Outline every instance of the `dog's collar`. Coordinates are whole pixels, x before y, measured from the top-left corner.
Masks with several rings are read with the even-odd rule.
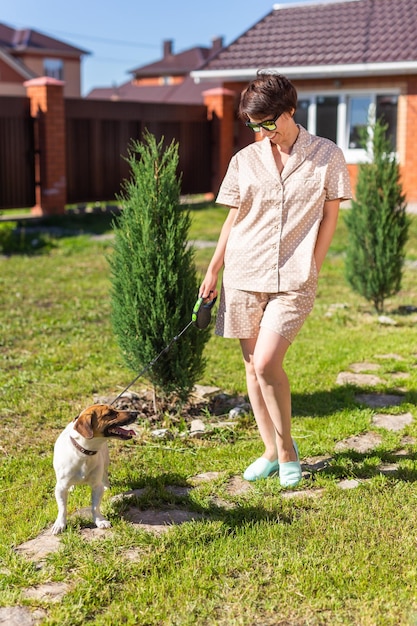
[[[73,445],[81,452],[86,455],[91,456],[97,454],[97,451],[89,450],[88,450],[84,448],[71,436],[70,435],[70,439]]]

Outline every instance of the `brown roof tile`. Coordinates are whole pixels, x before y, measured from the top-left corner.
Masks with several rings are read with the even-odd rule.
[[[143,102],[153,102],[177,104],[203,104],[204,100],[203,93],[207,88],[207,83],[196,84],[189,76],[181,84],[171,85],[137,86],[130,81],[117,87],[97,88],[93,89],[87,96],[88,99],[107,100],[117,100]],[[216,82],[214,86],[218,86]],[[211,84],[210,88],[214,87]]]
[[[164,57],[160,60],[129,71],[137,78],[153,76],[181,75],[182,76],[188,74],[192,71],[200,68],[223,46],[222,38],[214,38],[212,48],[199,46],[188,49],[179,53],[173,53],[171,47],[172,41],[166,41],[164,45],[168,44],[167,49],[164,48]]]
[[[417,61],[417,38],[415,32],[417,24],[417,0],[346,0],[332,2],[276,8],[206,64],[203,70],[226,70],[252,68],[288,66],[310,66],[336,64],[351,64]]]
[[[7,52],[13,55],[22,52],[36,52],[49,53],[53,51],[70,56],[78,56],[90,53],[82,49],[75,47],[64,42],[50,37],[38,31],[31,29],[14,29],[4,24],[0,23],[0,46]]]
[[[208,57],[207,53],[209,49],[200,47],[196,47],[178,54],[166,56],[162,60],[131,70],[130,73],[133,73],[136,77],[174,75],[184,75],[195,69],[201,67]]]

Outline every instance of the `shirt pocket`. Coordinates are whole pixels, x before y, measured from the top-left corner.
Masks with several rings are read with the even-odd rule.
[[[296,206],[313,209],[316,208],[321,214],[326,196],[326,192],[322,178],[318,173],[313,175],[305,176],[293,175],[286,181],[285,192],[285,199]]]

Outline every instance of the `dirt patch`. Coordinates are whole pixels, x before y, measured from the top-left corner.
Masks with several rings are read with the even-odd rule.
[[[168,420],[172,426],[177,422],[184,421],[189,424],[202,416],[208,415],[216,417],[227,416],[231,410],[241,406],[249,407],[247,401],[243,396],[235,396],[222,393],[218,388],[197,386],[187,402],[180,402],[175,398],[155,398],[153,390],[145,389],[135,392],[127,392],[114,401],[114,397],[103,396],[94,398],[94,402],[109,404],[114,402],[113,406],[119,410],[135,411],[138,415],[136,420],[138,424],[146,424],[155,427]]]

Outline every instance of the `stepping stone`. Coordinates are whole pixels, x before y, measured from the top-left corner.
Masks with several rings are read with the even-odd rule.
[[[382,315],[378,317],[378,322],[383,325],[389,325],[396,326],[397,324],[397,322],[392,318],[391,317]]]
[[[360,453],[366,453],[372,450],[376,447],[382,442],[382,438],[379,434],[373,433],[365,433],[361,435],[353,436],[349,437],[339,442],[335,446],[335,451],[340,452],[346,450],[353,450]]]
[[[234,476],[227,482],[226,490],[229,495],[239,495],[247,493],[252,488],[251,483],[245,480],[239,476]]]
[[[359,394],[355,396],[355,400],[360,403],[368,406],[372,408],[379,408],[391,406],[396,406],[401,405],[405,397],[401,395],[387,394],[380,393],[382,394]]]
[[[41,601],[54,602],[59,602],[62,598],[70,589],[69,585],[63,582],[51,582],[28,588],[29,589],[24,590],[22,594],[25,599],[33,599]]]
[[[196,475],[191,478],[190,481],[193,485],[196,485],[212,481],[217,479],[223,475],[223,473],[221,472],[216,472],[212,471],[214,472],[207,472]]]
[[[341,385],[352,385],[361,387],[366,386],[376,386],[382,382],[380,378],[375,375],[369,374],[346,372],[341,372],[337,377],[336,384]]]
[[[220,392],[220,388],[213,386],[205,386],[197,384],[194,388],[193,390],[193,394],[198,397],[204,399],[209,398],[216,394]]]
[[[360,373],[368,371],[375,371],[381,368],[379,364],[364,362],[362,363],[354,363],[349,366],[352,371],[358,373]]]
[[[410,374],[407,372],[392,372],[391,375],[392,378],[397,379],[406,379],[410,378]]]
[[[388,463],[378,466],[378,470],[381,474],[388,475],[392,475],[397,473],[398,469],[398,465],[394,463]]]
[[[143,496],[146,493],[147,489],[145,488],[137,488],[139,489],[134,489],[124,493],[118,494],[114,496],[110,499],[110,502],[115,503],[122,501],[126,499],[131,499],[136,497],[139,498]]]
[[[46,619],[45,611],[39,609],[33,612],[26,607],[13,606],[15,607],[0,607],[0,625],[9,626],[36,626],[36,624],[40,624],[41,620]]]
[[[332,456],[327,455],[325,456],[321,456],[305,458],[302,463],[302,468],[308,471],[315,472],[319,471],[327,467],[332,460]]]
[[[51,534],[49,530],[43,532],[35,538],[17,546],[16,551],[23,554],[31,560],[36,562],[44,560],[48,555],[57,551],[60,546],[60,540],[59,536]]]
[[[201,519],[203,516],[199,513],[181,509],[160,510],[152,509],[142,510],[133,506],[122,515],[126,520],[148,532],[158,535],[163,534],[171,529],[173,525],[178,525],[190,521]]]
[[[392,431],[400,431],[406,426],[413,422],[413,418],[412,414],[408,412],[404,414],[399,415],[383,414],[377,414],[372,418],[372,422],[375,426],[386,429]]]
[[[88,542],[103,538],[109,538],[112,534],[112,528],[103,529],[97,528],[94,524],[89,528],[81,528],[80,533],[81,537]]]
[[[333,316],[338,310],[345,310],[349,308],[347,304],[341,303],[334,303],[329,306],[328,309],[324,315],[329,318]]]
[[[340,489],[345,490],[357,488],[360,484],[359,480],[353,479],[346,479],[341,481],[337,484],[337,485]]]
[[[213,506],[223,510],[232,510],[232,509],[236,508],[236,504],[232,502],[228,501],[225,500],[219,497],[216,496],[210,499],[211,506]]]
[[[312,498],[320,497],[325,491],[322,487],[317,489],[302,490],[294,491],[296,490],[288,491],[281,491],[280,496],[284,499],[292,499],[305,497]]]
[[[209,428],[212,429],[226,429],[231,430],[235,429],[236,425],[237,425],[235,421],[219,421],[217,422],[212,422],[208,424]],[[241,415],[240,411],[239,406],[237,409],[233,409],[229,412],[233,415],[229,415],[233,420],[235,415],[234,411],[238,410],[238,415]]]
[[[199,438],[203,436],[205,432],[206,428],[206,427],[204,423],[201,419],[194,419],[191,423],[189,433],[190,437],[197,438]]]
[[[129,561],[133,562],[137,562],[141,560],[145,551],[141,548],[132,548],[127,550],[123,551],[123,558]]]
[[[177,497],[185,497],[189,495],[189,494],[192,489],[192,487],[188,486],[177,486],[170,485],[166,486],[166,491],[176,496]]]
[[[381,354],[375,355],[375,358],[380,359],[390,359],[399,361],[403,361],[404,359],[402,356],[395,353],[389,353],[387,354]]]

